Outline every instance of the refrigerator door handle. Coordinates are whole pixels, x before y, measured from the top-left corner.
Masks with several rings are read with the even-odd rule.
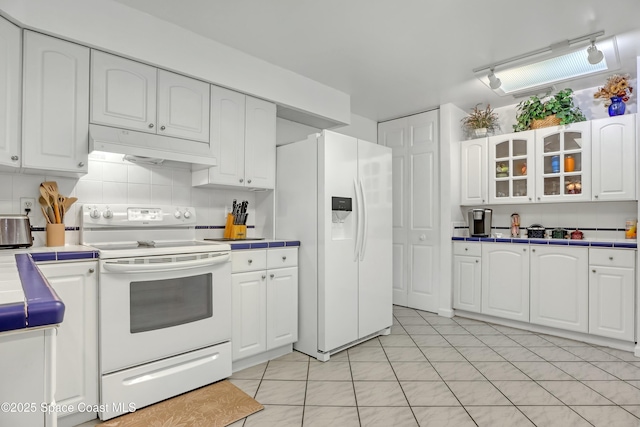
[[[362,207],[361,209],[363,213],[362,232],[361,242],[360,249],[360,261],[363,261],[366,249],[366,245],[368,228],[368,218],[367,211],[368,209],[366,197],[362,182],[362,180],[359,180],[359,183],[362,200]]]
[[[356,234],[354,250],[354,261],[357,261],[359,256],[359,251],[361,243],[360,226],[361,222],[360,219],[361,203],[358,192],[358,185],[355,177],[353,181],[354,187],[355,198],[356,204],[356,225],[355,223]]]

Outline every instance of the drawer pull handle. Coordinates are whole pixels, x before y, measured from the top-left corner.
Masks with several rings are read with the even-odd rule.
[[[613,260],[613,257],[611,256],[610,255],[609,260]]]
[[[273,279],[275,275],[274,274],[270,274],[270,278]]]
[[[596,273],[596,270],[594,269],[591,271],[594,273]]]
[[[266,275],[263,275],[261,277],[263,281],[266,277]]]
[[[286,256],[282,256],[282,260],[285,261],[286,261],[287,257]]]
[[[475,260],[476,263],[479,263],[479,260]]]
[[[523,252],[526,252],[526,248],[523,248]]]
[[[468,251],[468,248],[465,248],[465,251]]]
[[[252,264],[253,260],[252,262],[252,259],[249,259],[248,262],[248,264]]]
[[[94,273],[95,271],[95,269],[91,268],[87,271],[89,271],[89,273]]]

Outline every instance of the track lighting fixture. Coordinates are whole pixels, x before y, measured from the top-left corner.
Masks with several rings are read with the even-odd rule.
[[[587,48],[588,56],[588,62],[593,65],[595,65],[599,63],[603,60],[604,56],[603,52],[598,49],[595,44],[595,39],[594,39],[592,40],[591,41],[591,45]]]
[[[501,85],[502,83],[500,79],[494,74],[494,70],[492,67],[488,76],[489,81],[490,85],[490,88],[494,90],[498,89]]]

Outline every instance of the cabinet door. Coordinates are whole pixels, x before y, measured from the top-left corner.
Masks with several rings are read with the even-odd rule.
[[[267,292],[267,348],[268,350],[292,343],[297,341],[298,323],[298,267],[287,268],[271,270],[268,271]]]
[[[586,201],[591,200],[591,125],[588,121],[535,130],[536,148],[536,201],[546,202],[569,201]]]
[[[534,131],[527,131],[490,137],[488,141],[489,161],[488,181],[489,197],[489,203],[493,204],[508,203],[529,203],[535,201],[534,187],[535,183],[534,150]]]
[[[453,259],[453,291],[454,295],[453,308],[474,312],[481,312],[481,270],[480,257],[456,256]]]
[[[40,265],[38,267],[65,305],[64,322],[58,327],[56,349],[56,372],[57,380],[55,398],[57,404],[77,408],[80,403],[89,406],[98,405],[97,306],[97,295],[96,262],[77,262]],[[73,419],[78,422],[87,421],[96,417],[95,412],[88,412],[85,420]],[[61,412],[57,415],[59,419],[78,412]]]
[[[486,244],[482,243],[482,287],[482,313],[525,322],[529,322],[529,246],[513,244]]]
[[[488,180],[487,169],[487,138],[461,142],[461,205],[481,205],[487,203],[487,184]]]
[[[252,188],[273,189],[275,185],[276,143],[276,109],[275,104],[246,96],[245,148],[245,185]]]
[[[20,116],[21,94],[20,90],[21,74],[21,29],[0,17],[0,166],[7,166],[11,168],[20,167]]]
[[[89,99],[89,49],[85,47],[29,31],[24,32],[24,103],[23,134],[23,167],[79,173],[86,173],[88,169],[88,127]]]
[[[125,128],[152,133],[156,133],[156,90],[157,70],[153,67],[116,56],[93,50],[92,55],[91,122]]]
[[[590,266],[591,271],[589,279],[589,333],[597,335],[629,341],[634,341],[634,269],[630,268],[595,266]]]
[[[635,139],[636,134],[635,123],[635,115],[623,115],[592,121],[592,156],[593,176],[592,180],[593,190],[593,200],[635,200],[636,188],[635,157]]]
[[[215,184],[244,186],[245,164],[245,95],[215,86],[211,86],[211,94],[210,143],[212,154],[217,160],[217,166],[209,169],[208,179],[210,183]]]
[[[162,70],[158,70],[158,90],[157,94],[158,110],[158,134],[200,141],[209,143],[209,103],[210,84],[180,75]]]
[[[253,272],[232,274],[232,359],[236,360],[266,351],[266,270]]]
[[[588,309],[589,305],[588,278],[588,248],[549,246],[536,246],[532,248],[531,259],[531,323],[581,332],[588,332]]]

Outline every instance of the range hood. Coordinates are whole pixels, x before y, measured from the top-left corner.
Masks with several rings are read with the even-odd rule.
[[[89,124],[89,145],[90,151],[100,151],[153,158],[212,166],[217,166],[217,159],[212,155],[209,143],[201,142],[130,130],[101,125]]]

